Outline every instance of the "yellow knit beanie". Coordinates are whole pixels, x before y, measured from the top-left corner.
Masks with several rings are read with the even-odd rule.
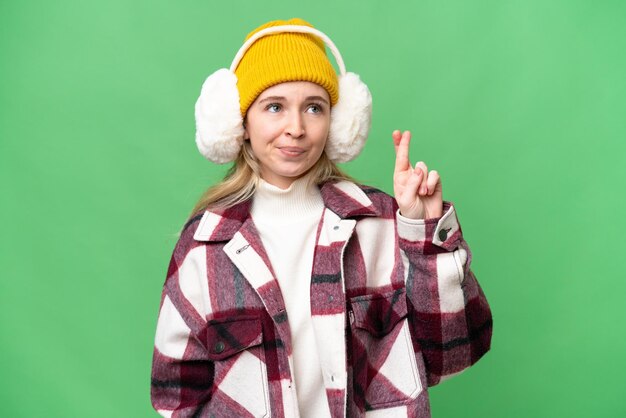
[[[264,90],[279,83],[291,81],[309,81],[324,87],[329,94],[332,107],[337,103],[339,96],[337,75],[326,54],[324,42],[314,35],[301,33],[285,32],[265,36],[254,42],[246,52],[235,71],[237,78],[237,88],[239,92],[241,115],[245,117],[248,108]],[[261,30],[269,27],[285,25],[297,25],[313,27],[310,23],[298,18],[287,20],[276,20],[263,24],[248,34],[246,40]]]

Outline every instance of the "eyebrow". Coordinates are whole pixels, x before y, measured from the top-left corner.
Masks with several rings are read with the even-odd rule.
[[[259,103],[262,103],[268,101],[286,101],[286,98],[283,96],[269,96],[259,101]],[[322,101],[328,105],[329,105],[328,101],[324,98],[320,96],[309,96],[305,98],[305,101],[316,100]]]

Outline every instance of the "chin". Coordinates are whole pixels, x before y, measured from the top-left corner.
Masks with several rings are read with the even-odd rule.
[[[285,178],[289,178],[294,180],[303,176],[308,172],[306,171],[299,171],[295,172],[291,172],[279,173],[280,176]]]
[[[309,171],[311,167],[306,168],[300,167],[295,167],[293,168],[289,168],[279,171],[275,172],[278,174],[284,177],[296,178],[300,177],[304,175]]]

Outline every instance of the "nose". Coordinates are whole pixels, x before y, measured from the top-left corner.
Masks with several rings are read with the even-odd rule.
[[[285,132],[293,138],[300,138],[304,136],[305,132],[304,125],[304,121],[301,114],[299,112],[295,112],[289,116],[286,127]]]

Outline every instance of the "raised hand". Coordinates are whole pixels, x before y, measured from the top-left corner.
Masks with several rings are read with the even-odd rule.
[[[409,147],[411,136],[409,130],[401,134],[399,130],[395,130],[392,134],[396,155],[396,160],[394,172],[394,194],[402,216],[413,219],[424,219],[441,217],[443,209],[442,187],[440,177],[436,169],[429,172],[425,162],[419,161],[413,168],[409,160]]]

